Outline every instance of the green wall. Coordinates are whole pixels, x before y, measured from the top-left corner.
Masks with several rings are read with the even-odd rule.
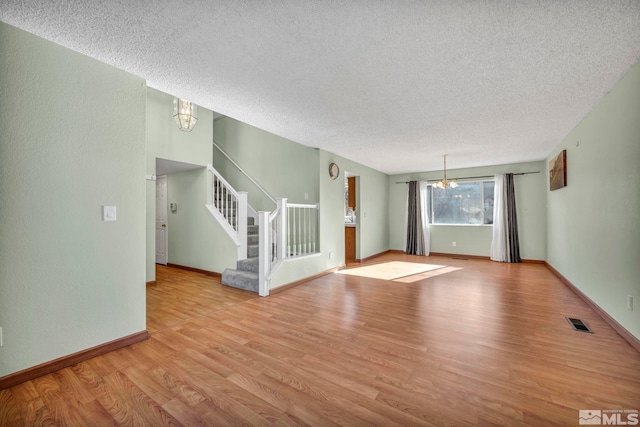
[[[0,23],[0,184],[0,325],[3,329],[4,344],[0,349],[0,377],[5,375],[145,330],[145,86],[144,80],[7,25]],[[116,205],[117,222],[102,222],[102,205]]]
[[[226,117],[214,121],[213,138],[220,147],[254,179],[274,197],[285,197],[294,203],[320,203],[320,241],[321,255],[287,262],[275,273],[271,283],[272,288],[308,277],[344,264],[344,172],[348,171],[359,176],[358,243],[358,257],[366,257],[386,251],[389,247],[387,202],[388,198],[387,175],[328,152],[304,146],[230,118]],[[250,204],[257,210],[273,211],[274,205],[214,147],[214,165],[237,190],[248,191]],[[341,169],[340,179],[330,180],[328,173],[328,165],[332,162],[338,163]],[[303,198],[306,192],[309,199]]]
[[[178,203],[176,212],[168,211],[168,259],[169,263],[197,268],[221,273],[225,268],[235,268],[237,250],[235,245],[204,205],[206,195],[210,193],[211,184],[210,173],[204,168],[197,169],[168,175],[168,201]]]
[[[186,132],[179,130],[172,116],[173,108],[173,96],[152,88],[147,88],[147,106],[146,123],[147,135],[146,174],[151,175],[156,174],[156,158],[164,159],[204,166],[212,162],[212,128],[213,112],[204,108],[198,107],[198,121],[191,132]],[[147,209],[146,222],[146,281],[155,281],[155,181],[148,180],[146,186],[146,205]],[[169,257],[179,256],[186,266],[197,267],[198,261],[191,262],[185,255],[175,253],[176,248],[183,248],[188,246],[180,241],[180,236],[172,232],[170,223],[168,231],[174,235],[174,239],[169,240],[169,245],[177,245],[176,247],[168,246]],[[199,200],[192,199],[193,204],[197,202],[197,208],[208,214],[212,222],[216,222],[204,206],[207,201],[207,192],[203,190]],[[194,212],[198,222],[201,216],[194,206],[189,207],[188,212]],[[200,239],[219,238],[218,233],[211,236],[201,234]],[[202,186],[206,180],[206,176],[202,176],[198,185]],[[201,247],[205,242],[194,242],[194,247]],[[211,259],[216,258],[215,254],[210,253]]]
[[[637,63],[547,158],[547,163],[562,149],[567,149],[567,187],[548,193],[548,208],[547,261],[577,287],[636,337],[640,339],[640,63]],[[627,295],[633,296],[635,304],[633,312],[626,308]]]
[[[339,221],[342,235],[338,240],[344,241],[344,181],[344,173],[348,172],[356,177],[357,188],[356,197],[356,217],[357,221],[356,240],[356,258],[361,259],[385,252],[389,249],[389,233],[387,225],[389,221],[388,211],[389,195],[387,183],[388,175],[325,151],[325,164],[321,164],[320,171],[321,180],[328,179],[328,166],[331,162],[335,162],[339,165],[341,173],[335,184],[327,183],[325,198],[330,196],[333,204],[340,206],[340,214]],[[339,192],[333,185],[342,187]],[[332,200],[339,197],[341,200]]]
[[[147,122],[147,174],[155,173],[155,158],[160,158],[205,166],[212,161],[212,131],[211,124],[213,120],[213,113],[207,109],[198,106],[198,121],[191,132],[185,132],[180,130],[172,116],[174,96],[149,87],[147,91],[147,112],[146,116]]]
[[[318,150],[294,142],[246,124],[228,117],[215,119],[213,126],[213,140],[238,164],[274,198],[288,198],[291,203],[317,204],[319,187],[317,174],[318,166]],[[214,147],[214,166],[237,191],[248,191],[249,204],[258,211],[272,211],[276,206],[229,161]],[[309,198],[304,198],[306,192]]]
[[[324,150],[319,150],[319,164],[316,170],[320,192],[320,241],[321,254],[315,257],[287,262],[275,275],[271,284],[272,289],[343,265],[345,261],[344,228],[344,174],[346,170],[352,174],[358,176],[359,188],[357,199],[358,228],[357,233],[357,257],[364,258],[384,252],[389,248],[388,219],[387,203],[389,199],[387,181],[387,175]],[[340,166],[340,175],[336,180],[331,180],[328,173],[328,167],[333,161]]]
[[[448,170],[448,177],[487,176],[503,173],[514,173],[540,171],[539,174],[522,175],[514,177],[521,258],[525,259],[544,260],[546,256],[545,238],[546,232],[546,175],[544,162],[530,162],[495,166]],[[431,252],[484,256],[489,256],[493,230],[493,226],[432,225],[430,229],[431,233]],[[395,183],[413,180],[434,180],[442,178],[442,171],[396,175],[390,176],[388,181],[390,198],[389,209],[389,228],[391,249],[404,250],[406,203],[408,185]],[[455,240],[456,247],[451,246]]]
[[[226,117],[213,122],[212,112],[199,108],[200,121],[192,133],[179,132],[171,116],[172,96],[146,87],[143,80],[0,22],[0,182],[0,325],[3,329],[4,346],[0,348],[0,377],[44,362],[145,330],[145,281],[155,280],[155,181],[144,181],[145,174],[155,174],[156,157],[204,166],[211,161],[241,190],[248,190],[256,208],[271,210],[271,205],[210,145],[213,138],[275,197],[288,197],[293,203],[320,203],[321,255],[286,263],[273,277],[274,288],[344,264],[344,171],[359,176],[357,256],[363,259],[389,249],[403,249],[406,186],[395,181],[440,178],[440,172],[389,176],[328,152],[303,146]],[[542,174],[515,177],[522,257],[546,260],[633,334],[640,339],[640,262],[640,65],[636,64],[590,114],[569,134],[544,162],[452,170],[451,177],[540,170]],[[233,263],[234,247],[203,206],[210,197],[209,175],[203,168],[169,175],[169,198],[180,206],[170,217],[169,262],[220,272]],[[492,227],[433,226],[431,251],[488,256]],[[568,151],[568,187],[549,193],[546,165],[561,148]],[[102,205],[117,205],[118,221],[102,222]],[[341,167],[340,179],[330,180],[327,167],[332,161]],[[626,310],[626,295],[634,296],[636,310]]]

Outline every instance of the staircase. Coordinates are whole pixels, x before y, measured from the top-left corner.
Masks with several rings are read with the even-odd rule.
[[[236,191],[210,163],[207,168],[212,175],[212,193],[211,203],[204,205],[237,247],[236,269],[225,269],[222,274],[221,284],[257,293],[261,296],[269,296],[271,277],[285,262],[291,259],[320,254],[318,246],[319,226],[319,205],[288,203],[286,198],[274,199],[218,147],[220,151],[277,206],[272,212],[264,211],[256,212],[248,203],[247,192]]]
[[[258,225],[254,224],[254,218],[248,216],[247,235],[247,259],[237,260],[236,269],[225,269],[222,274],[221,284],[258,293],[259,285],[259,260],[258,256],[259,244],[259,234]]]

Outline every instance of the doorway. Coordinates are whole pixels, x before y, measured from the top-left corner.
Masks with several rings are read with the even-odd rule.
[[[158,264],[167,265],[168,258],[167,249],[168,232],[167,209],[167,175],[163,175],[156,178],[156,219],[155,223],[156,241],[156,263]]]
[[[345,176],[345,206],[344,210],[345,226],[345,262],[357,260],[358,250],[358,244],[357,246],[359,228],[358,207],[358,192],[359,178],[356,176],[346,171]]]
[[[155,242],[149,244],[149,252],[153,247],[155,250],[155,264],[168,265],[169,261],[168,253],[169,249],[169,197],[170,197],[168,189],[169,183],[173,174],[201,168],[205,166],[161,158],[157,157],[155,161],[156,166],[155,170],[156,174],[155,183],[155,194],[149,197],[155,198],[155,212],[151,213],[148,219],[148,225],[150,228],[152,220],[155,224],[154,229],[155,235],[149,227],[149,235],[155,237]],[[147,259],[150,264],[154,257],[152,254],[148,252]],[[177,249],[171,251],[174,256],[179,254]],[[150,198],[149,203],[153,203]]]

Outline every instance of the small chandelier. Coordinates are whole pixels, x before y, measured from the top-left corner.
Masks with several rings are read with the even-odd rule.
[[[437,182],[433,185],[437,188],[444,189],[448,187],[452,188],[456,188],[458,185],[455,181],[449,180],[447,180],[446,175],[446,160],[447,154],[443,154],[444,160],[444,176],[443,180]]]
[[[176,97],[173,101],[173,116],[180,130],[190,132],[195,125],[198,119],[197,114],[197,106],[192,102]]]

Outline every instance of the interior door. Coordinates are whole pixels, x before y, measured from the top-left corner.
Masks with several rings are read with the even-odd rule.
[[[168,226],[167,217],[168,213],[167,204],[167,175],[158,176],[156,180],[156,259],[156,263],[164,265],[167,265],[168,256],[167,253],[167,231]]]

